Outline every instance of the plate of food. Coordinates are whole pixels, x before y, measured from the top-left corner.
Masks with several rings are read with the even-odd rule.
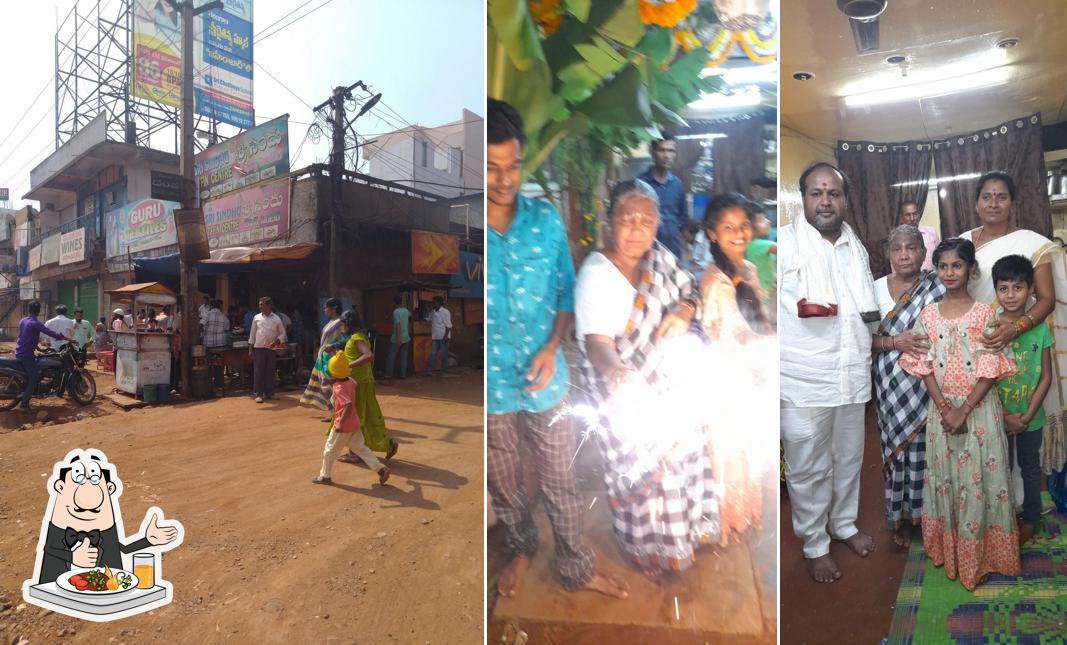
[[[59,588],[75,593],[89,595],[107,595],[123,593],[136,588],[138,584],[138,578],[132,573],[120,569],[112,570],[106,566],[86,569],[75,569],[59,576],[56,581]]]

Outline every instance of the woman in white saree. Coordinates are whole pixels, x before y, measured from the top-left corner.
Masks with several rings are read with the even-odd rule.
[[[1067,447],[1064,440],[1064,428],[1067,385],[1067,255],[1059,245],[1033,231],[1014,227],[1009,221],[1016,187],[1011,176],[1002,172],[989,172],[979,178],[976,191],[976,210],[982,225],[960,235],[975,244],[980,272],[970,282],[969,291],[978,302],[995,304],[996,297],[990,269],[997,260],[1008,255],[1021,255],[1029,259],[1035,267],[1035,284],[1036,298],[1026,310],[1027,328],[1046,318],[1057,342],[1053,352],[1053,382],[1044,403],[1047,421],[1043,439],[1042,470],[1047,473],[1053,470],[1062,470],[1067,460]],[[1007,321],[1002,321],[994,328],[988,331],[990,349],[999,350],[1010,343],[1018,330]],[[1016,489],[1021,489],[1021,480],[1016,467]]]

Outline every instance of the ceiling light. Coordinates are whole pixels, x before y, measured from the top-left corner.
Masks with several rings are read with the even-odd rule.
[[[792,77],[795,80],[804,82],[815,78],[814,74],[809,72],[799,71],[793,74]]]
[[[879,72],[865,75],[852,82],[846,84],[839,89],[839,95],[844,96],[919,84],[927,82],[939,82],[955,77],[1000,67],[1009,63],[1007,51],[1000,49],[985,49],[979,53],[948,60],[939,64],[909,61],[906,67],[902,65],[883,69]],[[907,77],[902,75],[903,69],[907,69]]]
[[[713,94],[701,93],[701,98],[690,103],[689,107],[695,110],[716,110],[735,109],[759,105],[762,99],[761,93],[758,86],[752,85],[732,91],[718,92]]]
[[[953,77],[931,80],[924,82],[853,94],[844,96],[845,106],[854,107],[895,102],[921,98],[937,97],[999,84],[1008,81],[1010,74],[1010,67],[1004,66],[996,68]]]
[[[779,67],[775,64],[767,64],[742,67],[725,68],[718,67],[702,70],[701,77],[714,76],[720,76],[727,85],[747,85],[755,83],[777,83],[779,76]]]
[[[707,133],[703,134],[698,134],[682,135],[674,137],[677,140],[712,140],[722,138],[726,138],[728,135],[721,133]]]
[[[1006,38],[1001,40],[996,43],[996,47],[1003,49],[1009,49],[1014,47],[1019,44],[1019,39],[1012,37],[1010,38]]]
[[[902,187],[915,185],[919,185],[925,183],[931,188],[936,187],[939,183],[943,183],[977,178],[981,176],[979,173],[967,173],[953,176],[937,178],[931,178],[927,181],[919,180],[896,183],[889,187]]]

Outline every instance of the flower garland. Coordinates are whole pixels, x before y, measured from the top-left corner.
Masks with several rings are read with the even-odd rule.
[[[696,9],[697,0],[638,0],[638,8],[641,19],[646,24],[657,25],[665,27],[674,27]]]
[[[546,36],[555,32],[563,22],[564,18],[562,10],[562,0],[528,0],[527,4],[529,12],[532,18],[544,32]]]

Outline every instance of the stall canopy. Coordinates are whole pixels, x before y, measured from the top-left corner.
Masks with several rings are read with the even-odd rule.
[[[284,260],[301,260],[306,258],[319,248],[320,244],[310,243],[301,243],[296,245],[273,247],[236,247],[212,250],[210,259],[201,261],[197,264],[198,274],[203,276],[218,275],[248,269],[249,263]],[[164,276],[176,276],[180,274],[180,258],[179,253],[156,258],[140,258],[133,261],[136,268],[153,274]]]
[[[168,305],[177,303],[176,294],[164,285],[158,282],[147,282],[127,285],[118,289],[110,290],[105,292],[111,297],[112,301],[129,302],[135,301],[150,304]]]

